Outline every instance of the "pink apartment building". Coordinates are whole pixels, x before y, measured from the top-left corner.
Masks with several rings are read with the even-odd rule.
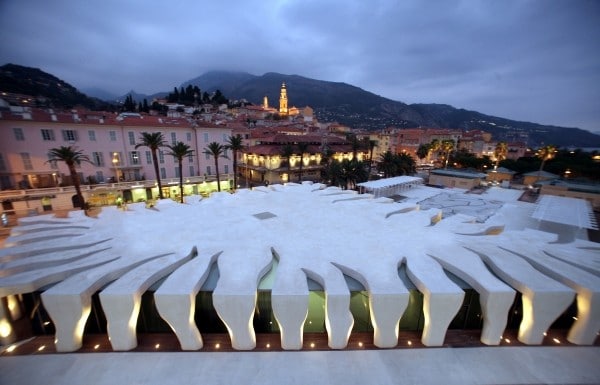
[[[232,133],[231,128],[201,121],[132,113],[122,113],[96,112],[78,109],[67,111],[12,106],[0,111],[0,189],[9,191],[1,191],[0,198],[5,208],[25,195],[23,190],[37,189],[40,200],[45,197],[45,203],[54,203],[51,199],[60,199],[57,194],[71,184],[69,173],[65,164],[48,162],[48,149],[64,146],[75,146],[90,158],[91,163],[82,163],[78,169],[86,198],[94,198],[97,189],[118,190],[112,192],[112,200],[119,195],[126,201],[139,201],[155,198],[158,194],[150,149],[143,147],[135,148],[142,132],[162,132],[168,145],[181,141],[194,149],[194,155],[183,161],[183,176],[186,180],[185,194],[208,192],[211,187],[207,184],[213,180],[216,173],[213,157],[203,153],[210,141],[225,144]],[[179,194],[178,186],[179,174],[177,161],[169,153],[168,147],[158,153],[160,175],[163,185],[163,195],[170,196]],[[223,177],[222,188],[229,188],[229,174],[233,172],[230,152],[228,158],[219,158],[219,172]],[[28,207],[42,204],[28,194]]]

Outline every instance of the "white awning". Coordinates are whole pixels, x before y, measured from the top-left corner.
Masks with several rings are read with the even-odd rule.
[[[581,199],[547,195],[543,195],[538,202],[536,208],[532,214],[534,219],[569,225],[582,228],[598,230],[598,226],[591,205],[588,201]]]
[[[403,176],[395,177],[360,183],[356,185],[360,188],[361,192],[371,193],[376,197],[396,195],[405,189],[410,188],[416,185],[419,185],[423,183],[423,179],[419,177]]]

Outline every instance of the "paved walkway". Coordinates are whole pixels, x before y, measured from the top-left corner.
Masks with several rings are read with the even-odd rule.
[[[488,347],[482,348],[458,348],[390,350],[290,352],[229,352],[225,353],[205,352],[61,354],[0,357],[0,384],[52,385],[89,384],[162,384],[242,384],[246,385],[295,384],[329,384],[333,385],[372,384],[545,384],[600,384],[600,347]]]

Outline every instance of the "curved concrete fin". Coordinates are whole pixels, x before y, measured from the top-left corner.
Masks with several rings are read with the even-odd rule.
[[[407,251],[405,261],[407,275],[411,281],[423,295],[424,328],[421,340],[425,346],[442,346],[449,325],[460,309],[464,299],[464,291],[448,278],[442,267],[436,260],[421,252],[413,251]]]
[[[519,341],[528,344],[542,344],[545,333],[556,319],[567,309],[574,300],[575,294],[573,290],[541,273],[523,259],[496,246],[480,243],[467,246],[465,248],[479,255],[489,268],[500,278],[522,294],[522,308],[523,316],[518,335]]]
[[[349,309],[350,303],[350,293],[345,280],[341,271],[332,264],[328,264],[323,270],[318,272],[307,268],[302,268],[307,277],[319,283],[325,289],[325,324],[328,335],[328,346],[333,349],[342,349],[346,347],[354,322],[352,315]]]
[[[127,272],[150,260],[158,258],[158,255],[142,258],[133,259],[127,258],[118,258],[109,263],[100,266],[74,275],[46,290],[41,296],[45,308],[53,321],[56,330],[55,339],[55,346],[58,352],[68,352],[77,350],[81,347],[84,328],[91,311],[91,296],[107,284],[115,280]]]
[[[430,246],[428,254],[437,261],[442,267],[466,282],[479,293],[484,322],[481,338],[482,342],[489,345],[498,345],[506,326],[508,313],[515,296],[515,291],[494,276],[476,254],[456,245]]]
[[[134,349],[137,345],[136,327],[141,301],[142,294],[154,283],[175,270],[192,258],[193,253],[183,256],[179,256],[172,254],[163,255],[144,263],[126,273],[105,288],[99,295],[101,304],[107,320],[109,336],[113,350],[118,351]]]
[[[203,348],[203,340],[194,320],[197,295],[208,276],[212,266],[217,260],[221,252],[200,252],[197,257],[189,261],[170,275],[154,293],[154,297],[157,310],[161,317],[167,322],[178,338],[182,350],[197,350]]]
[[[253,318],[256,306],[258,281],[272,268],[273,257],[270,247],[254,245],[245,249],[233,249],[222,253],[217,262],[219,267],[220,277],[213,294],[213,305],[217,313],[227,328],[231,339],[232,347],[237,350],[253,350],[256,345],[256,338],[253,326]],[[252,263],[243,263],[248,260],[248,254],[253,255]],[[239,269],[240,264],[244,264],[244,269]]]
[[[580,345],[589,345],[593,344],[600,329],[600,277],[596,276],[570,264],[549,256],[544,252],[529,248],[521,248],[526,245],[512,239],[512,242],[500,247],[525,259],[533,266],[544,274],[565,285],[575,290],[577,294],[576,298],[578,311],[577,319],[571,328],[567,337],[569,342]]]

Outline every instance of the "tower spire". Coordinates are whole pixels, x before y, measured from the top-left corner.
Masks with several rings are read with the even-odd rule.
[[[285,83],[283,81],[280,92],[279,107],[279,111],[280,115],[288,115],[288,106],[287,91]]]

